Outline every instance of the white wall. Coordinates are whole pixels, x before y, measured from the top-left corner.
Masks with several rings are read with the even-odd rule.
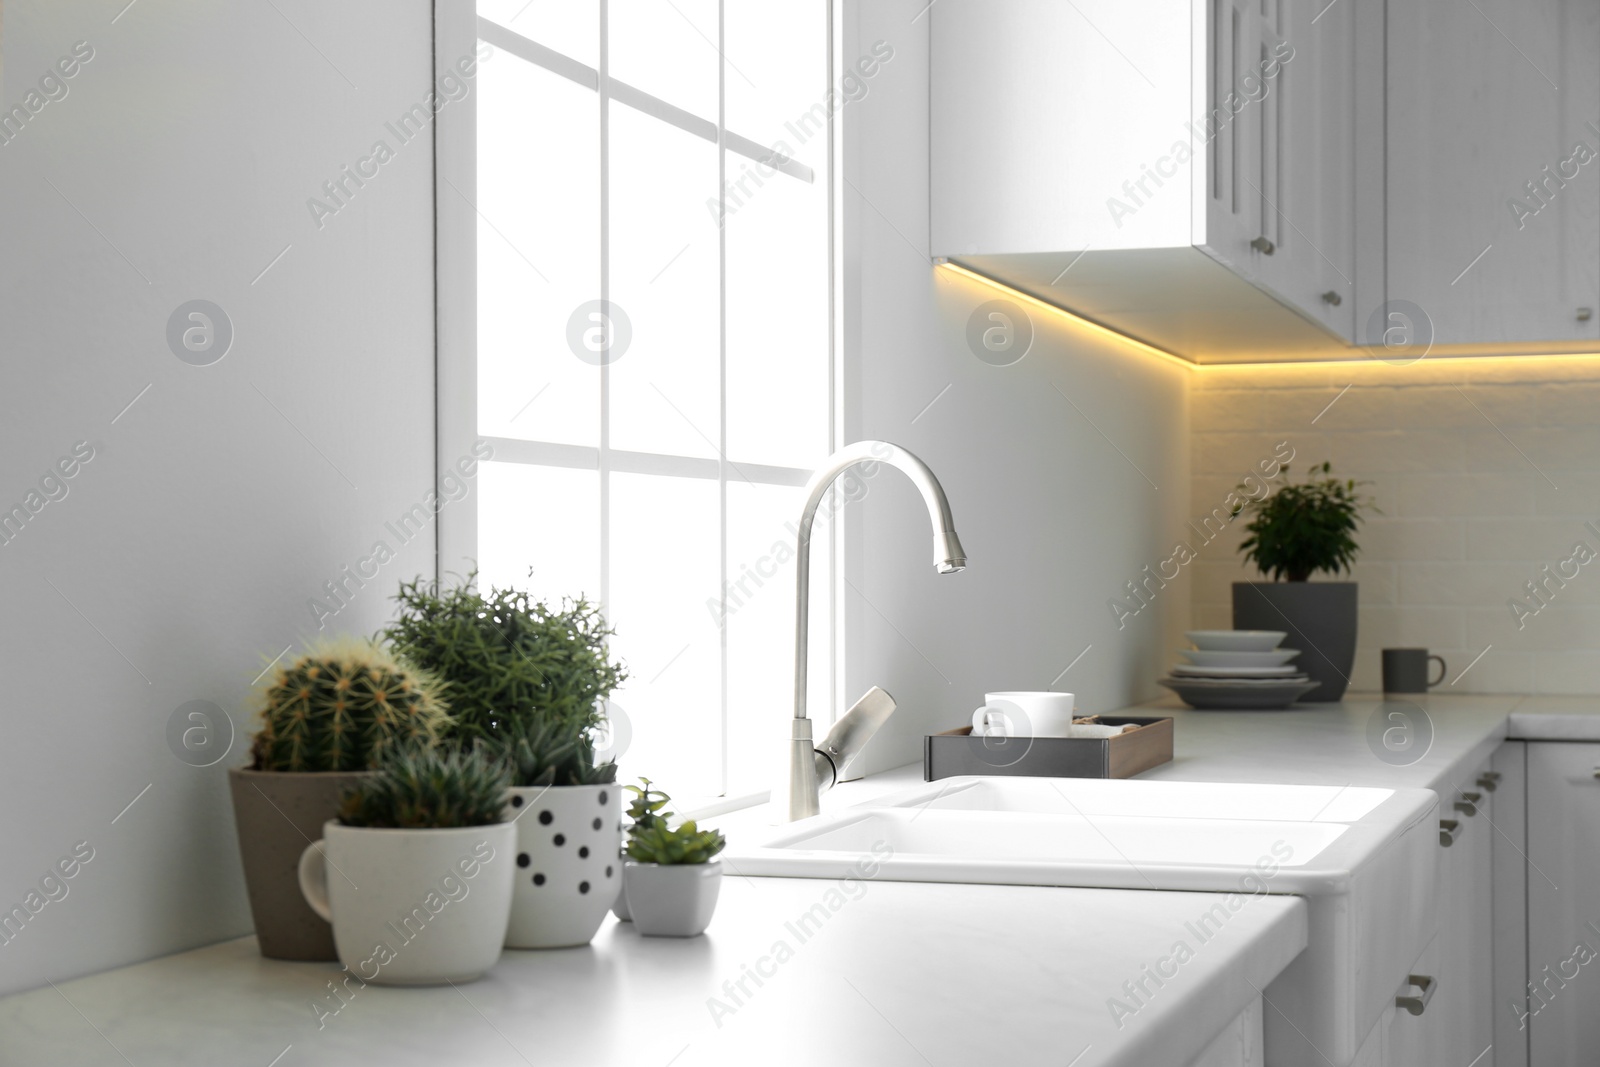
[[[1194,397],[1194,509],[1197,515],[1219,502],[1254,460],[1285,439],[1296,449],[1293,476],[1329,458],[1337,475],[1365,480],[1383,515],[1372,517],[1358,537],[1362,551],[1353,576],[1360,584],[1359,648],[1351,685],[1364,691],[1381,688],[1381,647],[1426,646],[1444,655],[1451,669],[1442,692],[1600,693],[1600,568],[1573,562],[1563,583],[1549,582],[1543,607],[1527,597],[1526,586],[1571,558],[1579,541],[1600,554],[1600,536],[1585,524],[1600,521],[1600,363],[1582,360],[1517,357],[1480,363],[1424,361],[1405,367],[1375,361],[1326,367],[1210,369],[1197,376]],[[1194,621],[1197,626],[1231,626],[1231,582],[1260,579],[1239,564],[1236,544],[1245,534],[1239,522],[1195,564]],[[1520,617],[1508,605],[1519,599],[1539,612]]]
[[[1081,709],[1107,710],[1162,694],[1153,681],[1167,665],[1188,609],[1186,582],[1172,583],[1121,630],[1106,602],[1170,553],[1186,515],[1189,487],[1186,371],[1097,338],[1047,311],[1029,315],[1037,338],[1022,361],[1001,368],[977,359],[965,337],[973,309],[1001,294],[934,268],[928,257],[928,25],[939,11],[921,0],[845,4],[843,55],[849,61],[883,39],[896,50],[861,100],[843,108],[844,350],[847,362],[845,440],[877,436],[905,446],[928,462],[947,490],[971,564],[954,577],[935,575],[927,515],[910,484],[891,471],[874,478],[869,495],[847,510],[847,702],[875,683],[894,694],[900,708],[862,759],[869,770],[919,759],[923,734],[962,725],[988,690],[1053,688],[1076,692]]]
[[[395,581],[434,569],[431,529],[402,548],[383,525],[423,499],[433,482],[432,150],[428,135],[404,145],[384,128],[431,88],[431,14],[427,0],[194,4],[178,0],[79,3],[15,0],[5,5],[3,105],[8,109],[81,40],[94,55],[0,150],[0,509],[8,509],[81,440],[94,456],[0,551],[0,662],[5,740],[0,761],[0,905],[9,910],[80,840],[95,855],[9,944],[0,944],[0,993],[249,932],[224,768],[244,760],[247,688],[268,657],[316,632],[307,600],[384,538],[399,552],[329,625],[363,634],[381,624]],[[179,761],[166,740],[169,716],[188,700],[211,700],[227,711],[238,734],[228,758],[203,769]],[[222,306],[236,330],[231,350],[214,366],[188,366],[168,349],[165,324],[176,306],[200,297]],[[319,230],[305,202],[342,166],[366,156],[384,138],[396,155]]]

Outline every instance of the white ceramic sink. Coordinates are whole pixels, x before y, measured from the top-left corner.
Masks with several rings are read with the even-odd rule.
[[[1127,780],[967,777],[939,781],[759,833],[735,834],[724,856],[731,873],[749,875],[1211,891],[1236,909],[1258,892],[1305,896],[1310,904],[1310,945],[1267,993],[1298,1039],[1312,1042],[1318,1063],[1349,1064],[1436,927],[1429,905],[1438,841],[1436,796],[1428,790]],[[1289,1053],[1280,1062],[1299,1063],[1300,1057]]]

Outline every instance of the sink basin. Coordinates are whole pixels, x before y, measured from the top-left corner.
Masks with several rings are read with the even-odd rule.
[[[1302,1041],[1307,1062],[1349,1064],[1437,927],[1430,906],[1437,841],[1437,797],[1427,790],[1230,783],[968,776],[939,781],[758,833],[734,835],[723,857],[733,874],[1216,892],[1219,905],[1192,930],[1225,919],[1259,893],[1299,895],[1309,900],[1309,948],[1266,992],[1285,1025],[1276,1025],[1283,1064],[1303,1061],[1285,1046]]]

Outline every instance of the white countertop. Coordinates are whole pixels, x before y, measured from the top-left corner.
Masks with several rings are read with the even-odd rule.
[[[550,951],[507,951],[489,977],[457,988],[358,988],[344,1008],[318,1025],[312,1005],[338,967],[262,960],[248,937],[0,1000],[0,1061],[7,1065],[181,1067],[219,1064],[288,1067],[376,1063],[405,1067],[770,1065],[1005,1065],[1181,1067],[1254,1000],[1306,944],[1306,905],[1292,897],[1252,897],[1205,943],[1188,928],[1220,898],[1211,894],[867,882],[831,899],[838,908],[803,940],[790,925],[838,886],[827,880],[728,877],[714,922],[704,937],[686,940],[646,938],[609,918],[591,947]],[[1107,1003],[1182,940],[1194,954],[1118,1028]],[[748,968],[769,972],[760,988],[746,978],[747,997],[724,989]],[[773,954],[781,941],[792,954],[779,964]],[[710,997],[731,1009],[713,1018]]]
[[[319,1031],[312,1004],[337,967],[261,960],[251,939],[237,940],[0,1000],[0,1065],[252,1064],[267,1067],[376,1062],[403,1065],[627,1064],[631,1067],[740,1063],[938,1064],[1179,1065],[1246,1007],[1306,943],[1305,906],[1294,897],[1253,898],[1218,935],[1202,947],[1186,925],[1218,899],[1206,894],[886,882],[863,883],[804,943],[785,924],[828,898],[834,883],[820,880],[728,877],[715,922],[705,937],[684,941],[642,938],[610,918],[589,948],[546,952],[509,951],[487,979],[455,989],[364,989]],[[1194,712],[1168,700],[1126,711],[1175,717],[1175,759],[1144,776],[1158,779],[1455,788],[1505,740],[1600,741],[1600,697],[1352,695],[1342,704],[1279,712]],[[1120,1030],[1107,1002],[1182,939],[1198,951]],[[839,787],[825,805],[853,804],[922,780],[919,764]],[[1386,753],[1379,734],[1396,711],[1431,734],[1423,755]],[[775,973],[737,1005],[722,987],[758,965]],[[760,815],[744,811],[717,821],[731,829]],[[769,961],[781,941],[794,952],[782,965]],[[735,1010],[713,1019],[712,996]]]

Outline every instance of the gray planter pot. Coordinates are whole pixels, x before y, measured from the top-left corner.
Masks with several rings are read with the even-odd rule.
[[[309,842],[319,840],[326,822],[336,817],[341,790],[367,776],[371,772],[286,773],[231,768],[228,775],[248,896],[260,951],[267,958],[307,961],[337,961],[331,925],[307,904],[301,891],[298,874],[299,858]]]
[[[628,860],[624,872],[624,890],[633,924],[639,933],[646,936],[693,937],[703,933],[711,921],[720,892],[722,869],[720,859],[703,864],[663,865]]]
[[[1357,636],[1358,583],[1351,582],[1241,582],[1233,584],[1233,624],[1236,629],[1281,630],[1288,634],[1279,647],[1301,650],[1294,662],[1319,686],[1299,699],[1303,702],[1334,702],[1343,698],[1354,662]]]

